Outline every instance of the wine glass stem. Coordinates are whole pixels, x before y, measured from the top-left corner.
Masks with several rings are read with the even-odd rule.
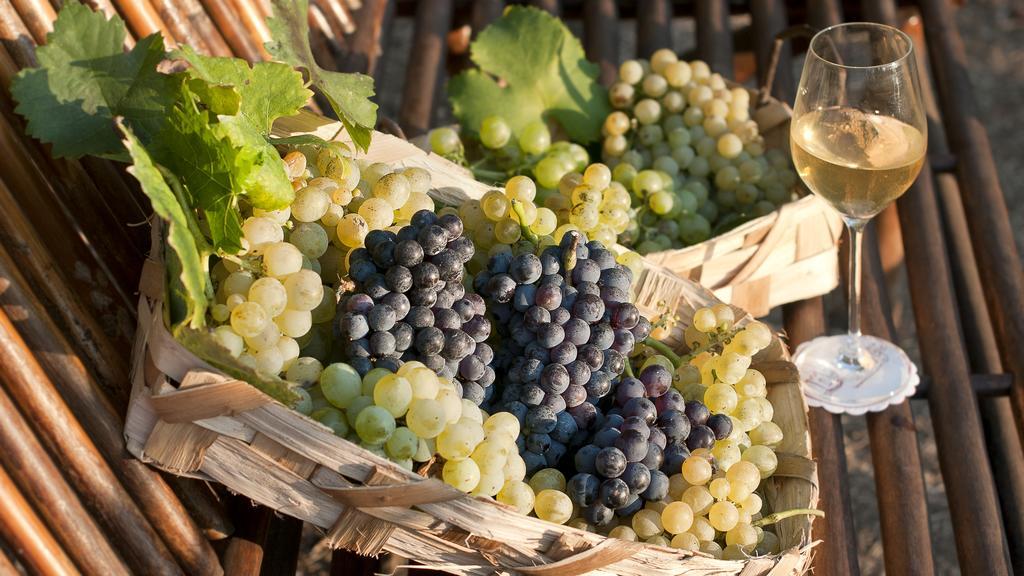
[[[860,313],[862,270],[862,246],[864,229],[869,220],[861,218],[844,217],[850,237],[848,288],[848,339],[846,348],[843,352],[843,361],[852,367],[861,368],[861,317]]]

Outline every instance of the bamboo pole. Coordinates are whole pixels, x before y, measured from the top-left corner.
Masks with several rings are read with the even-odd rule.
[[[58,575],[71,575],[78,574],[78,570],[22,495],[7,472],[0,465],[0,538],[9,543],[12,550],[19,558],[23,565],[37,574]]]
[[[46,36],[53,28],[53,22],[56,18],[56,13],[52,6],[45,0],[11,0],[22,21],[31,33],[36,44],[45,44]]]
[[[0,576],[22,576],[20,571],[16,567],[13,560],[10,557],[10,552],[8,552],[8,546],[1,537],[0,540]]]
[[[189,574],[217,574],[220,570],[215,553],[174,493],[158,473],[125,452],[122,434],[123,422],[79,360],[70,344],[50,318],[41,304],[32,294],[7,252],[0,246],[0,307],[9,316],[15,312],[19,318],[18,325],[20,333],[54,384],[54,389],[46,390],[46,383],[39,383],[38,393],[49,394],[65,400],[108,463],[114,469],[134,500]]]
[[[175,39],[171,31],[153,6],[149,0],[112,0],[118,11],[126,22],[131,33],[136,39],[141,39],[155,33],[162,33],[166,47],[171,48],[176,47]]]
[[[251,62],[262,60],[264,52],[261,44],[252,37],[238,17],[233,7],[229,5],[228,0],[202,0],[202,4],[231,48],[235,55]]]
[[[61,462],[65,474],[106,529],[108,536],[116,538],[125,558],[135,571],[146,574],[181,574],[181,570],[155,531],[139,510],[136,503],[120,484],[109,466],[60,396],[47,375],[19,334],[5,311],[0,311],[0,378],[6,391],[25,415],[33,421],[43,442]]]
[[[0,460],[26,498],[41,515],[55,537],[82,572],[88,575],[105,576],[129,573],[128,567],[110,545],[92,516],[88,513],[76,494],[67,484],[61,471],[50,458],[4,389],[0,386]]]
[[[39,66],[35,54],[35,45],[28,29],[10,2],[2,2],[0,6],[0,39],[6,51],[8,51],[19,68]]]
[[[250,35],[260,48],[265,58],[270,57],[263,48],[264,43],[270,41],[270,33],[265,21],[265,18],[260,9],[252,0],[230,0],[234,8],[235,15],[243,24],[248,31]]]

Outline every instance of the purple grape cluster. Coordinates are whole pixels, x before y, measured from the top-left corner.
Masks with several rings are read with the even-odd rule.
[[[376,365],[395,370],[407,361],[420,361],[440,375],[452,379],[461,386],[462,396],[480,404],[496,378],[491,363],[495,355],[486,341],[492,332],[484,301],[478,294],[466,293],[463,283],[466,263],[474,256],[474,244],[463,233],[463,223],[459,217],[451,214],[439,217],[431,211],[421,210],[414,215],[410,223],[396,232],[376,230],[367,233],[363,247],[354,249],[348,256],[349,275],[356,288],[340,302],[336,328],[341,345],[340,355],[363,375]]]
[[[597,405],[613,390],[637,341],[647,338],[652,325],[629,300],[632,272],[617,263],[613,254],[597,241],[587,242],[580,233],[567,233],[559,246],[546,247],[539,256],[528,250],[520,253],[500,252],[490,258],[486,269],[474,279],[474,289],[484,297],[493,316],[501,342],[495,364],[499,372],[501,396],[493,399],[490,407],[515,414],[523,425],[518,447],[530,474],[541,468],[557,466],[569,449],[584,444],[589,433],[603,417]]]
[[[680,472],[682,463],[692,450],[712,447],[716,439],[726,438],[731,432],[731,420],[726,415],[712,415],[707,407],[699,401],[685,401],[681,394],[672,387],[672,372],[658,364],[653,364],[643,369],[638,378],[626,377],[619,382],[613,397],[614,405],[590,443],[580,448],[574,456],[575,475],[570,478],[566,491],[570,497],[582,510],[581,515],[587,522],[597,526],[607,525],[614,515],[627,516],[639,510],[645,502],[662,500],[668,495],[669,476]]]

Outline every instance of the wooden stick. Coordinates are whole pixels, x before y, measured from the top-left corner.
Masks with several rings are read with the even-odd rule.
[[[1,537],[0,540],[0,576],[22,576],[22,574],[15,565],[13,560],[9,551],[10,547]]]
[[[618,32],[619,24],[616,3],[612,0],[600,0],[584,3],[584,46],[588,59],[598,63],[601,69],[600,76],[601,83],[607,86],[611,85],[617,74],[619,61],[618,54]]]
[[[435,98],[439,88],[447,48],[446,38],[452,19],[452,0],[425,0],[417,4],[415,31],[405,78],[399,122],[406,134],[412,137],[425,133],[430,126],[434,107]]]
[[[190,516],[201,529],[205,535],[207,539],[215,541],[222,540],[229,537],[234,531],[234,527],[222,503],[216,494],[206,482],[200,480],[177,476],[165,472],[162,477],[178,497]]]
[[[255,4],[253,0],[230,0],[234,7],[235,17],[240,19],[252,38],[259,47],[265,59],[269,57],[263,48],[264,43],[270,41],[270,32],[266,25],[265,20],[260,8]]]
[[[0,3],[0,38],[4,48],[14,60],[19,68],[34,67],[39,66],[35,54],[35,44],[28,29],[10,2]]]
[[[361,8],[354,13],[356,29],[349,39],[349,49],[348,53],[341,63],[342,70],[348,72],[361,72],[375,77],[378,72],[377,66],[382,53],[382,40],[386,35],[394,8],[395,2],[387,0],[365,0]]]
[[[769,66],[776,35],[788,27],[788,21],[784,3],[779,0],[751,0],[751,8],[759,87],[767,86]],[[792,102],[792,90],[795,85],[793,78],[789,46],[784,46],[780,58],[784,64],[776,67],[772,88],[772,95],[783,102]]]
[[[65,480],[61,470],[51,460],[4,389],[0,387],[0,460],[25,497],[41,515],[55,537],[83,573],[100,576],[129,573],[129,569],[107,541],[102,532]]]
[[[260,576],[266,540],[271,516],[275,513],[270,509],[253,503],[247,497],[239,496],[233,499],[232,506],[237,524],[236,534],[229,540],[227,548],[222,558],[225,573],[234,576]]]
[[[48,529],[19,491],[11,478],[0,465],[0,538],[9,543],[12,550],[26,567],[38,574],[73,575],[78,573],[77,569],[50,533]]]
[[[202,53],[218,56],[230,56],[230,50],[220,34],[212,24],[197,0],[151,0],[153,8],[171,32],[177,43],[188,44]]]
[[[41,45],[46,43],[46,35],[53,29],[53,22],[56,18],[56,13],[51,5],[45,0],[12,0],[12,3],[19,14],[23,22],[30,31],[36,44]]]
[[[5,389],[16,402],[25,415],[35,423],[43,441],[52,453],[60,459],[66,476],[87,501],[92,511],[105,527],[109,536],[116,538],[125,558],[136,571],[147,574],[177,574],[181,573],[170,553],[129,495],[122,487],[104,459],[55,389],[51,381],[17,331],[6,312],[0,312],[0,378]]]
[[[159,33],[163,35],[165,45],[169,50],[176,47],[175,37],[172,31],[162,19],[149,0],[112,0],[118,11],[126,22],[131,34],[137,39],[141,39],[155,33]]]
[[[0,248],[0,306],[8,315],[15,313],[19,315],[18,329],[31,350],[40,350],[36,357],[54,383],[53,395],[66,401],[108,463],[116,472],[141,509],[186,570],[192,574],[217,574],[220,570],[218,561],[212,549],[175,495],[158,474],[124,451],[123,422],[76,356],[74,351],[40,303],[26,287],[25,281],[4,248]],[[44,383],[40,383],[40,393],[47,393]]]
[[[648,58],[658,49],[672,47],[671,33],[672,17],[672,8],[670,0],[639,0],[636,10],[637,14],[636,22],[637,30],[637,51],[636,56],[642,58]]]
[[[698,53],[699,57],[708,63],[712,71],[717,72],[728,78],[734,77],[732,35],[729,18],[729,8],[727,0],[698,0],[696,9]]]
[[[252,63],[263,59],[262,46],[251,37],[227,0],[202,0],[202,3],[210,17],[235,55]]]
[[[264,552],[261,568],[261,574],[295,574],[300,553],[303,525],[302,521],[292,517],[278,513],[271,516],[265,541],[270,544]]]
[[[970,230],[989,309],[998,338],[1000,352],[1005,369],[1015,375],[1015,383],[1011,395],[1018,431],[1024,440],[1024,355],[1019,353],[1024,347],[1024,268],[1017,250],[1003,192],[992,156],[988,135],[980,118],[967,72],[968,64],[962,41],[949,5],[943,1],[925,0],[920,3],[932,68],[935,75],[943,117],[951,147],[958,158],[958,175],[966,219]]]

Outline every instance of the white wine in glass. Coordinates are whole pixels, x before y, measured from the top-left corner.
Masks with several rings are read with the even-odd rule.
[[[868,23],[849,23],[825,29],[812,39],[804,66],[791,125],[791,148],[796,171],[811,191],[829,203],[843,217],[851,236],[849,288],[849,332],[844,335],[821,337],[801,345],[794,359],[804,379],[807,402],[838,412],[861,412],[880,409],[912,392],[918,381],[916,367],[899,347],[880,339],[860,334],[861,239],[866,223],[909,189],[922,168],[927,146],[927,127],[911,39],[892,27]]]

